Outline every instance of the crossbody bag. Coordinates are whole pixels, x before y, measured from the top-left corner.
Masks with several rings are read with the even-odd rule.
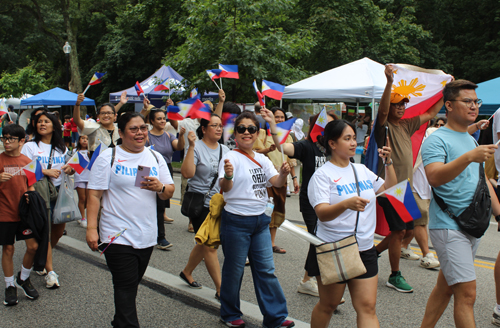
[[[317,258],[322,284],[327,285],[349,280],[357,277],[366,273],[367,271],[361,259],[356,236],[360,213],[358,210],[357,214],[355,228],[353,234],[338,241],[334,242],[326,243],[316,246],[316,250]],[[356,171],[351,163],[355,178],[357,193],[360,197],[360,190]]]
[[[181,213],[185,216],[189,218],[198,218],[201,214],[203,210],[206,199],[210,194],[211,191],[215,185],[216,181],[217,181],[218,175],[216,174],[213,179],[211,185],[206,193],[201,193],[193,191],[189,191],[189,186],[187,187],[184,195],[182,204],[181,209]],[[223,146],[219,145],[220,150],[219,155],[218,163],[220,163],[222,155],[222,147]]]
[[[50,177],[44,175],[44,178],[40,180],[33,185],[34,189],[40,194],[45,201],[48,210],[50,208],[50,201],[56,201],[58,197],[58,192]],[[55,150],[51,145],[49,161],[47,166],[47,170],[51,169]]]

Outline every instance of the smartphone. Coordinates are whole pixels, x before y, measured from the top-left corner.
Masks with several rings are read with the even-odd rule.
[[[388,130],[388,126],[385,126],[385,134],[383,144],[383,146],[387,146]]]
[[[145,177],[149,176],[150,172],[150,167],[138,165],[136,178],[135,182],[135,186],[137,187],[141,187],[144,186],[140,183],[143,181],[148,181],[143,177]]]

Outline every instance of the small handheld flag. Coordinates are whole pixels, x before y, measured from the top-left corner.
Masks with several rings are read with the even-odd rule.
[[[317,138],[318,136],[323,134],[324,132],[325,127],[328,122],[326,111],[326,107],[323,107],[323,108],[320,114],[317,119],[313,128],[310,133],[311,141],[316,142],[317,142]]]
[[[101,83],[103,77],[107,72],[102,73],[96,72],[91,79],[89,83],[89,85],[95,85]]]
[[[72,167],[79,174],[80,174],[88,167],[89,163],[85,158],[80,152],[76,152],[68,162],[68,165]]]
[[[238,66],[239,65],[227,65],[219,64],[219,70],[221,70],[220,77],[222,78],[226,78],[239,79]]]
[[[212,112],[210,106],[207,105],[209,104],[203,104],[204,106],[202,107],[197,111],[193,114],[193,118],[201,118],[210,121]]]
[[[23,169],[25,173],[25,174],[28,179],[28,185],[30,186],[40,180],[44,177],[44,175],[42,171],[42,167],[37,156],[37,158],[21,169]]]
[[[180,115],[185,118],[193,116],[195,117],[195,113],[205,105],[199,99],[195,97],[196,98],[192,98],[179,102],[178,104],[179,110],[180,108],[179,115]]]
[[[141,86],[137,80],[136,83],[134,87],[135,87],[137,94],[140,98],[141,94],[144,94],[144,92]]]
[[[280,145],[284,143],[289,135],[293,125],[295,122],[296,118],[293,118],[277,124],[276,123],[277,135]]]
[[[221,70],[217,69],[214,69],[210,70],[206,70],[206,71],[210,78],[214,83],[219,90],[220,90],[220,88],[215,81],[215,79],[219,79],[220,78]]]
[[[106,145],[101,142],[100,143],[97,147],[93,153],[91,158],[87,166],[87,168],[89,171],[91,170],[94,163],[97,158],[102,152],[108,148]]]
[[[224,128],[223,135],[223,139],[224,143],[228,141],[230,137],[234,132],[234,126],[235,120],[238,115],[236,114],[227,113],[223,113],[222,116],[222,121]]]
[[[171,105],[167,107],[167,118],[171,120],[175,120],[177,121],[185,119],[179,114],[180,110],[181,109],[177,106],[173,106]]]
[[[197,88],[193,88],[190,93],[190,98],[196,97],[198,94],[198,90]]]
[[[281,100],[284,92],[285,86],[272,82],[264,80],[262,82],[262,95],[265,96],[278,100]]]
[[[256,80],[254,80],[253,84],[255,91],[257,95],[258,100],[261,106],[265,106],[265,103],[263,99],[263,96],[257,85]]]
[[[154,91],[169,90],[170,90],[170,83],[169,78],[167,78],[154,88]],[[136,88],[137,90],[137,87]]]
[[[108,236],[108,245],[103,249],[105,250],[101,251],[101,255],[105,252],[108,247],[121,236],[122,236],[127,229],[126,228],[114,234]],[[103,242],[98,245],[99,246],[100,246],[106,242]]]
[[[403,181],[375,196],[378,197],[384,193],[391,204],[403,221],[407,223],[417,219],[421,218],[421,213],[418,207],[414,197],[412,191],[409,180],[403,180]]]

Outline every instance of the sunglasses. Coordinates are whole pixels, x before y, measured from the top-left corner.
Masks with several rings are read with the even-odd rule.
[[[247,132],[247,129],[250,134],[254,134],[259,130],[255,125],[251,125],[247,127],[240,125],[235,128],[235,129],[237,133],[241,134],[245,133],[246,130]]]

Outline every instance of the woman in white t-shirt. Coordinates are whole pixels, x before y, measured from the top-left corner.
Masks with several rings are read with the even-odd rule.
[[[35,129],[33,141],[27,142],[23,147],[21,153],[33,160],[38,157],[42,167],[42,173],[49,178],[58,190],[62,182],[62,174],[63,170],[67,174],[74,174],[74,169],[65,164],[67,149],[62,138],[61,130],[61,126],[58,119],[53,115],[46,112],[42,112],[35,117],[34,122]],[[46,287],[51,289],[60,287],[58,276],[53,269],[52,250],[57,244],[63,233],[65,228],[65,224],[52,224],[50,228],[50,241],[48,249],[46,265],[44,271],[36,272],[40,275],[46,275]],[[52,221],[52,214],[56,201],[50,201],[49,216]]]
[[[235,139],[239,147],[224,155],[219,165],[219,183],[226,203],[222,213],[220,235],[224,256],[224,262],[222,272],[222,282],[220,294],[221,308],[221,320],[230,327],[243,327],[244,323],[241,317],[239,293],[246,259],[248,255],[260,310],[264,315],[263,326],[268,327],[290,327],[294,325],[292,321],[286,319],[288,314],[285,297],[277,278],[274,274],[274,265],[271,238],[269,228],[271,217],[265,214],[268,201],[267,184],[277,187],[283,186],[290,171],[289,163],[283,163],[278,174],[272,162],[262,154],[255,153],[252,149],[258,135],[259,125],[257,118],[252,112],[244,112],[235,119]]]
[[[163,200],[171,198],[175,188],[164,158],[158,152],[145,148],[148,129],[140,113],[127,112],[118,119],[119,138],[117,148],[110,148],[101,153],[93,164],[88,183],[89,197],[87,203],[87,243],[92,250],[97,251],[99,237],[103,244],[100,249],[108,247],[105,251],[106,262],[113,277],[115,306],[114,327],[139,327],[135,303],[137,288],[144,274],[157,239],[157,226],[156,195]],[[149,169],[149,176],[142,176],[141,187],[135,186],[140,165],[143,171]],[[99,236],[97,231],[97,217],[102,198],[102,210],[99,224]],[[117,239],[112,238],[124,231]]]
[[[387,146],[379,150],[379,155],[385,159],[386,180],[379,178],[362,164],[352,164],[349,159],[355,155],[357,143],[354,125],[344,120],[335,120],[326,125],[324,133],[324,146],[331,155],[331,159],[315,172],[309,183],[308,190],[309,200],[318,217],[317,231],[316,236],[326,242],[332,242],[340,240],[355,233],[357,216],[359,211],[359,220],[356,233],[361,259],[367,270],[365,274],[350,280],[338,283],[323,286],[316,257],[315,247],[311,246],[306,268],[310,276],[316,276],[318,285],[320,299],[312,312],[311,321],[311,327],[327,327],[331,316],[342,298],[347,283],[349,289],[353,305],[356,311],[358,327],[379,327],[378,319],[375,311],[378,275],[377,255],[373,242],[376,223],[376,204],[375,195],[396,184],[397,180],[391,158],[391,149]],[[358,183],[360,196],[358,196],[356,184],[356,176]]]

